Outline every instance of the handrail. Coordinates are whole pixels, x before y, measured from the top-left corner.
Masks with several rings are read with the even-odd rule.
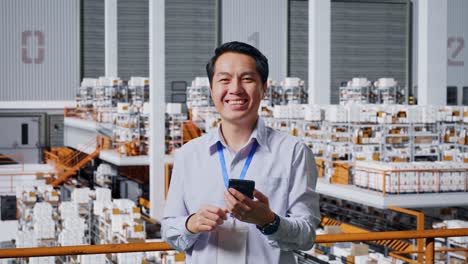
[[[99,155],[100,149],[98,146],[95,151],[90,154],[89,154],[81,160],[77,162],[74,166],[70,168],[65,170],[63,174],[59,174],[58,177],[50,184],[54,187],[56,187],[63,182],[76,173],[80,168],[91,160]]]
[[[94,254],[120,253],[127,252],[161,251],[174,249],[164,242],[152,242],[150,243],[141,243],[119,244],[92,245],[72,246],[50,247],[27,248],[5,249],[0,249],[0,258],[40,257],[49,256],[81,255]]]
[[[65,165],[69,167],[73,167],[73,163],[71,162],[75,161],[81,153],[83,153],[87,154],[86,151],[86,150],[93,149],[95,148],[96,140],[97,139],[93,137],[92,139],[87,142],[83,145],[82,145],[81,149],[77,149],[74,153],[65,159],[61,161],[61,164]]]
[[[458,228],[456,229],[428,230],[416,231],[413,230],[409,231],[396,231],[382,232],[360,233],[338,234],[331,234],[321,235],[317,236],[316,243],[326,243],[349,242],[370,241],[383,240],[406,239],[431,238],[445,237],[449,237],[468,236],[468,228]]]
[[[115,244],[99,245],[72,246],[32,248],[0,249],[0,258],[13,258],[28,257],[51,256],[76,255],[112,253],[133,252],[158,251],[173,250],[170,246],[163,242],[151,242],[149,243]],[[384,232],[362,233],[345,234],[317,235],[315,243],[322,243],[351,242],[384,240],[393,239],[408,239],[427,238],[426,243],[426,252],[434,254],[434,238],[439,237],[447,237],[468,236],[468,228],[461,228],[459,229],[427,230],[417,231],[398,231]],[[426,255],[426,264],[432,259]]]
[[[54,164],[58,163],[59,159],[59,157],[51,152],[49,151],[43,151],[44,155],[45,162],[46,161],[53,161],[53,165]]]

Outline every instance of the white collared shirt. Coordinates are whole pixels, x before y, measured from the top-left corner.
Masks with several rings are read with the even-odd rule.
[[[271,210],[281,218],[279,229],[273,234],[268,236],[261,233],[254,224],[238,222],[248,228],[247,249],[247,263],[296,263],[292,250],[306,250],[311,248],[315,240],[315,230],[320,221],[319,196],[315,191],[317,176],[315,161],[311,150],[297,138],[265,126],[264,121],[260,118],[247,144],[236,153],[231,150],[226,151],[226,166],[230,178],[238,178],[255,139],[259,143],[245,178],[255,181],[255,188],[267,196]],[[225,209],[224,194],[225,187],[217,150],[217,142],[221,142],[225,150],[227,149],[219,129],[189,142],[176,152],[170,187],[162,222],[162,235],[164,240],[176,249],[186,252],[186,263],[216,263],[217,251],[217,238],[216,231],[205,233],[192,234],[185,227],[186,218],[207,204]]]

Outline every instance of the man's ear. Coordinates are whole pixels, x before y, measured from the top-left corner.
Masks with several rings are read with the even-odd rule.
[[[262,89],[263,93],[262,98],[265,98],[267,92],[268,86],[266,81],[263,85]]]

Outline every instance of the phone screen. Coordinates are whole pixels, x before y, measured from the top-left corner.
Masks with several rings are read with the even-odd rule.
[[[253,192],[255,188],[255,182],[251,180],[229,179],[229,188],[233,188],[240,192],[251,199],[253,199]]]

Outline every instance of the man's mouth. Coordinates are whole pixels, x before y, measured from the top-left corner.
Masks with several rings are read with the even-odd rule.
[[[245,99],[239,99],[235,100],[226,100],[226,102],[230,105],[242,105],[246,103],[248,101]]]

